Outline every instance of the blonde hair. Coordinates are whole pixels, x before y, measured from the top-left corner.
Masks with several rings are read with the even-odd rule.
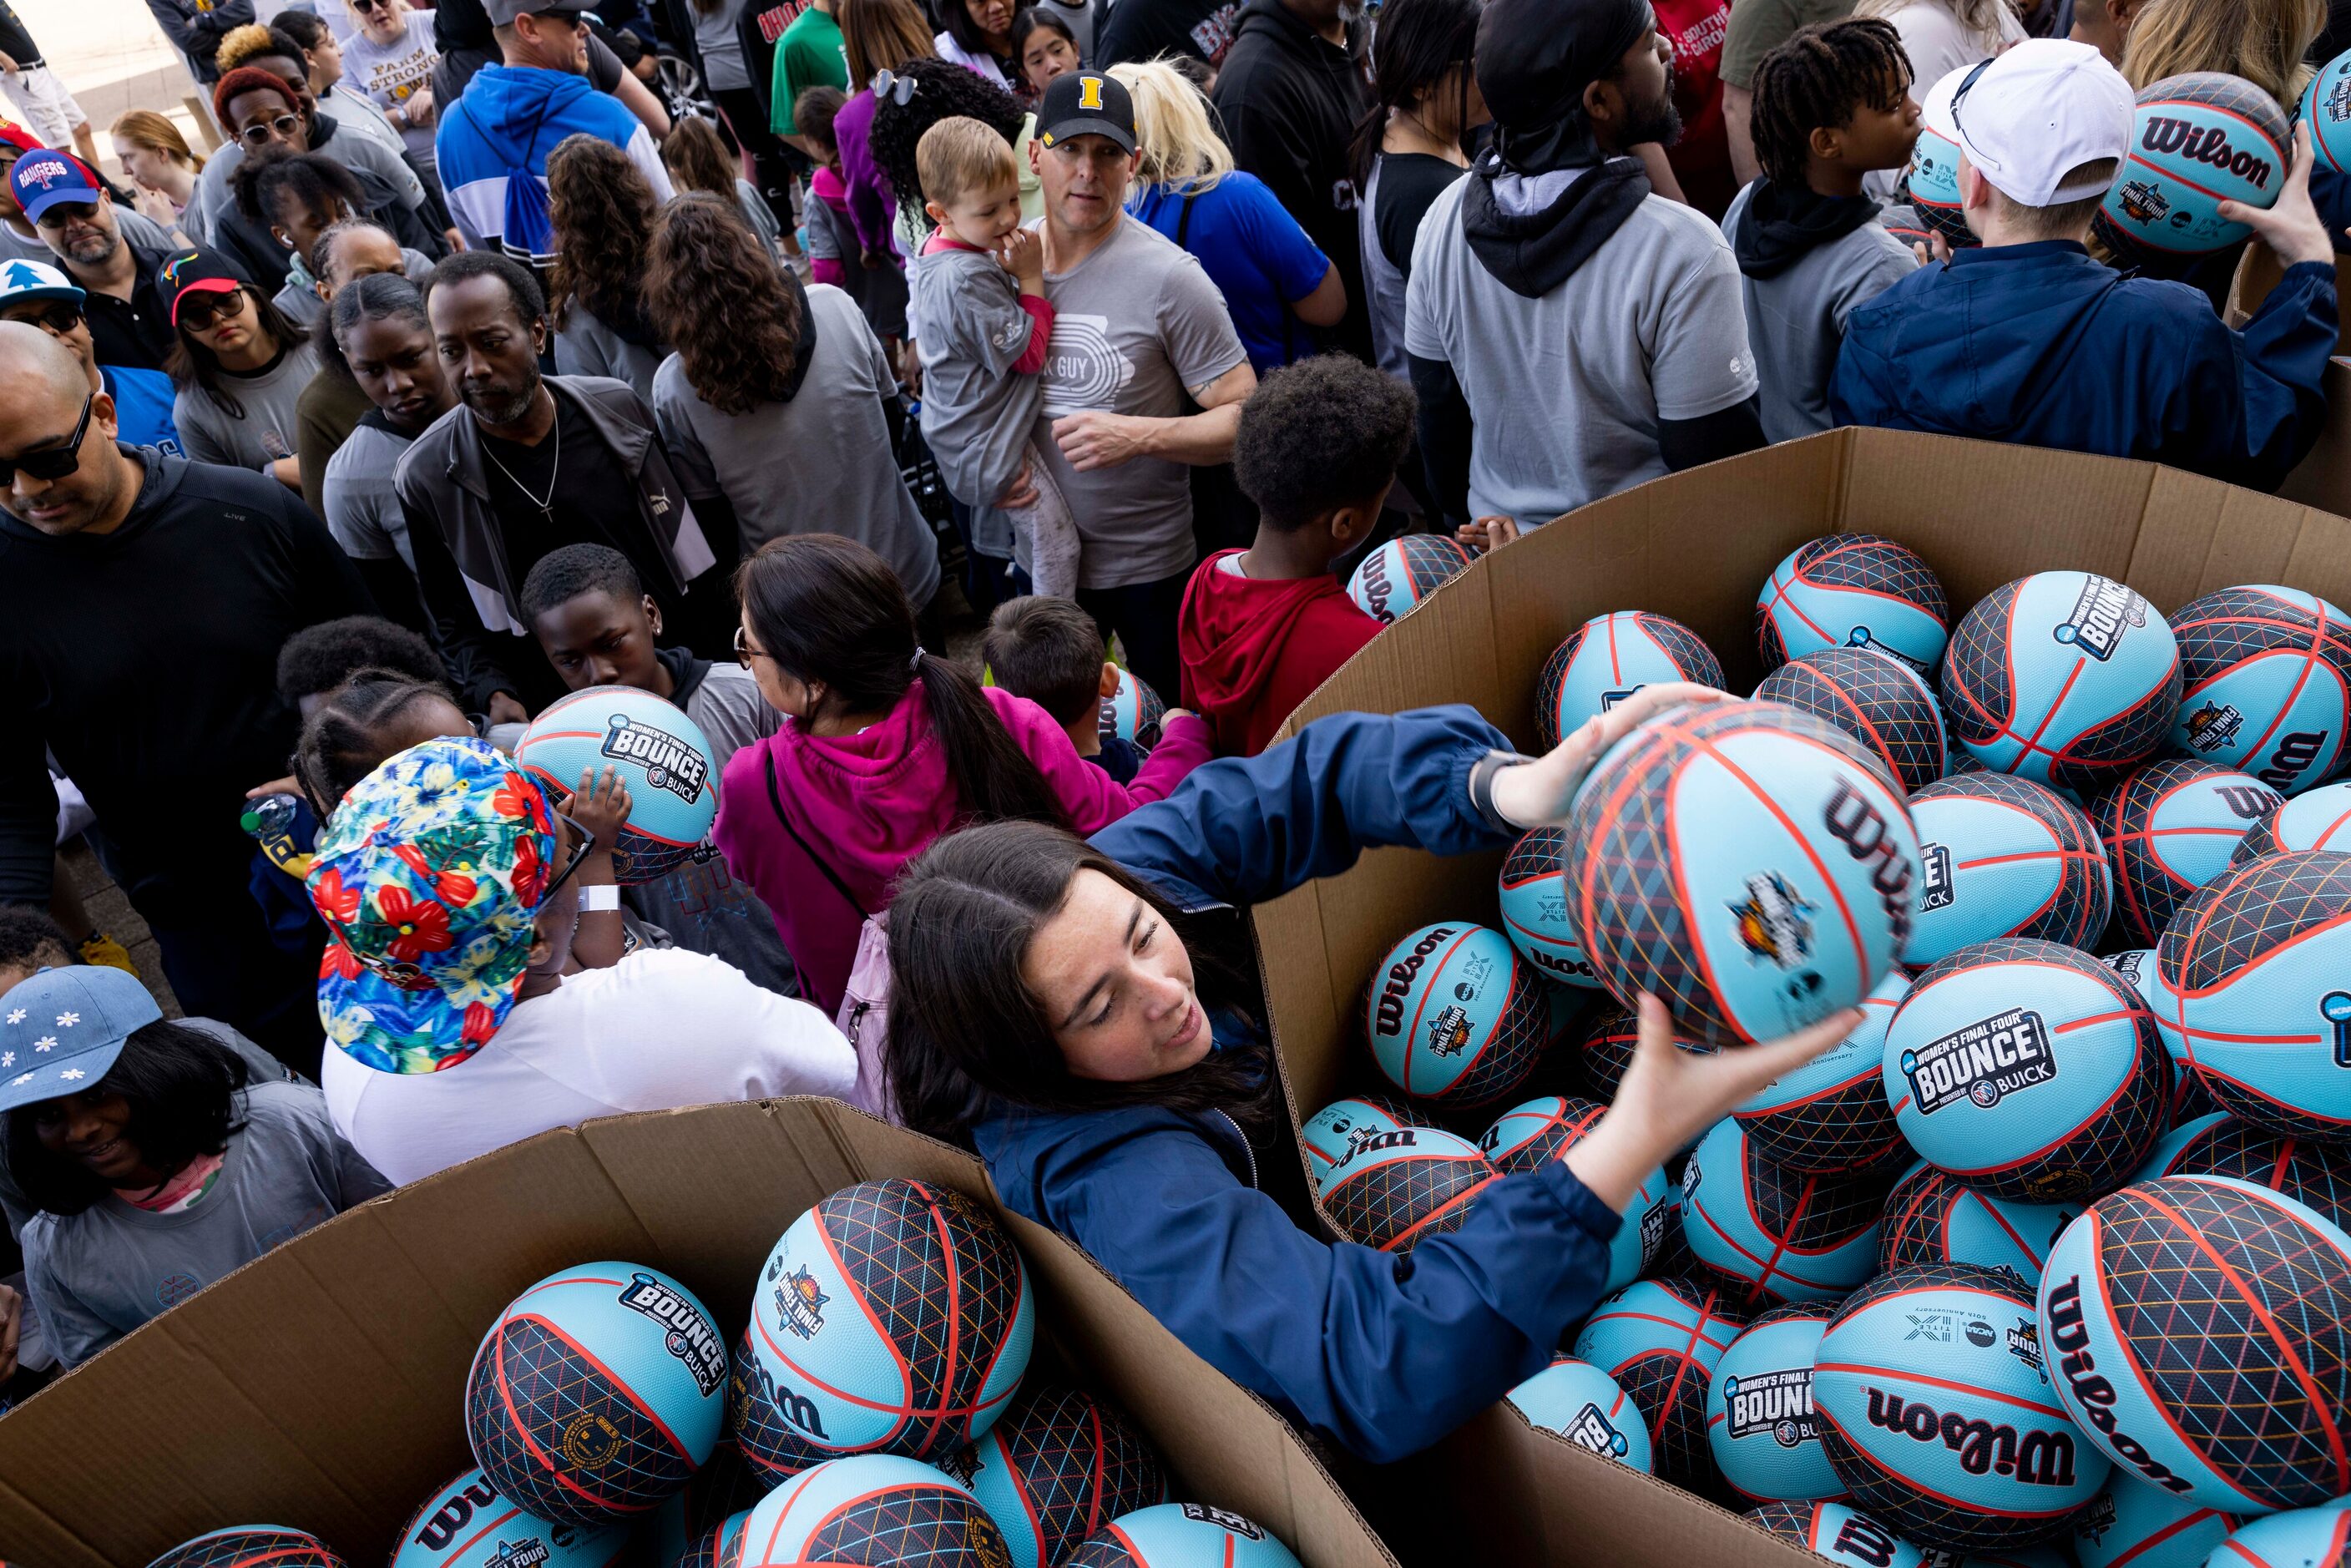
[[[937,121],[923,133],[916,146],[916,165],[923,198],[944,208],[967,193],[1018,186],[1019,168],[1010,145],[996,129],[975,118],[955,115]]]
[[[2000,20],[2003,12],[2014,11],[2007,0],[1860,0],[1852,12],[1855,16],[1876,17],[1892,21],[1912,5],[1936,5],[1952,14],[1961,27],[1989,52],[1998,47],[2003,37]],[[1922,89],[1934,85],[1926,81],[1917,84]]]
[[[214,59],[222,76],[256,57],[272,53],[271,29],[266,24],[252,23],[234,28],[222,36]]]
[[[2314,72],[2304,58],[2327,19],[2326,0],[2154,0],[2138,14],[2128,35],[2122,71],[2135,91],[2177,75],[2200,71],[2223,72],[2252,82],[2290,113]]]
[[[1134,104],[1137,133],[1137,173],[1146,186],[1171,186],[1196,193],[1210,191],[1236,167],[1233,154],[1209,120],[1207,101],[1188,78],[1165,61],[1113,65],[1106,73],[1127,88]]]
[[[132,110],[121,115],[110,129],[110,135],[162,155],[196,172],[201,172],[206,163],[205,156],[193,149],[174,124],[162,114],[148,110]]]

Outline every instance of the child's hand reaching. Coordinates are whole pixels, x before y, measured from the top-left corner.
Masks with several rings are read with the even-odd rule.
[[[998,256],[998,263],[1016,278],[1021,293],[1042,296],[1043,263],[1040,235],[1026,228],[1015,228],[1005,238]]]
[[[1777,1040],[1701,1054],[1676,1045],[1669,1016],[1662,1003],[1646,993],[1639,999],[1635,1053],[1610,1107],[1590,1134],[1569,1149],[1562,1159],[1581,1182],[1611,1208],[1622,1213],[1644,1181],[1672,1155],[1761,1089],[1841,1043],[1860,1025],[1863,1016],[1857,1009],[1843,1009],[1819,1023]]]
[[[625,824],[633,803],[632,796],[616,768],[606,767],[600,779],[593,767],[583,771],[577,789],[558,809],[595,836],[595,853],[609,853],[615,845],[620,830]]]
[[[1492,516],[1478,518],[1458,528],[1455,538],[1474,556],[1499,549],[1520,537],[1520,529],[1514,517]]]

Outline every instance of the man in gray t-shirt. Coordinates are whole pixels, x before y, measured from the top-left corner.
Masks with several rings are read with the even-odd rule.
[[[1029,157],[1044,192],[1045,295],[1056,316],[1042,381],[1039,439],[1081,534],[1079,602],[1123,645],[1130,668],[1156,690],[1172,694],[1179,683],[1176,618],[1195,555],[1188,465],[1221,464],[1229,458],[1239,407],[1257,382],[1221,297],[1195,258],[1153,230],[1124,216],[1122,205],[1135,167],[1134,112],[1126,89],[1113,78],[1089,71],[1053,78],[1040,102]],[[1202,412],[1186,413],[1186,393]]]

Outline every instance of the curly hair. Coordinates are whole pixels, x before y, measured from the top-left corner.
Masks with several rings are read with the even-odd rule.
[[[1894,25],[1877,17],[1858,17],[1800,29],[1761,59],[1752,78],[1752,137],[1758,161],[1764,172],[1782,186],[1802,186],[1806,180],[1812,131],[1847,126],[1864,106],[1886,110],[1899,106],[1912,81],[1913,68]]]
[[[869,138],[869,150],[877,168],[884,174],[914,231],[926,235],[932,226],[923,211],[924,200],[917,150],[925,131],[953,116],[976,119],[999,132],[1015,150],[1028,113],[1013,95],[962,66],[940,58],[916,58],[894,68],[901,76],[913,78],[918,85],[904,106],[888,98],[877,101]]]
[[[1284,533],[1304,527],[1335,507],[1377,496],[1391,480],[1412,438],[1416,411],[1415,394],[1403,382],[1347,355],[1325,353],[1270,371],[1242,405],[1232,451],[1235,478],[1241,491],[1259,507],[1264,523]]]
[[[565,138],[546,160],[549,204],[557,256],[547,276],[551,323],[560,330],[574,299],[608,322],[643,314],[642,285],[658,202],[643,174],[618,146],[599,137],[580,132]]]
[[[703,400],[722,412],[739,414],[786,397],[797,364],[804,302],[796,287],[788,287],[771,256],[732,204],[698,192],[674,201],[662,214],[653,235],[645,293],[654,326],[675,350],[688,382]]]

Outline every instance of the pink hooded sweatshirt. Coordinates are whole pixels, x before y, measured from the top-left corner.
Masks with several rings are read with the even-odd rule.
[[[899,871],[937,837],[963,824],[967,816],[925,708],[923,683],[917,678],[885,719],[852,737],[809,738],[788,716],[775,736],[737,749],[722,774],[721,806],[713,835],[731,873],[750,885],[773,914],[779,936],[799,968],[804,998],[831,1016],[839,1007],[856,950],[862,916],[886,910]],[[990,686],[983,692],[1018,746],[1040,770],[1070,829],[1088,836],[1143,804],[1163,798],[1213,752],[1213,734],[1206,721],[1187,716],[1172,723],[1132,784],[1122,788],[1102,768],[1079,757],[1063,729],[1035,704]],[[862,907],[854,912],[777,817],[766,777],[771,767],[780,806],[806,843],[822,855]]]

